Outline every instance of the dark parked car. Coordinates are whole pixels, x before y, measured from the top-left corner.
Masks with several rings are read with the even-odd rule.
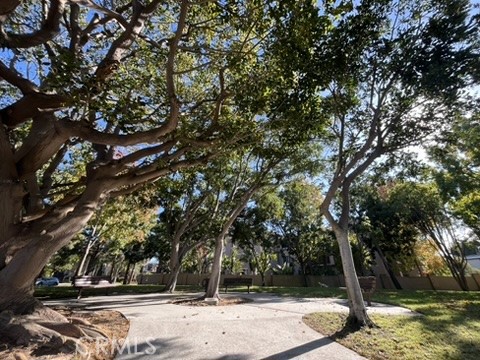
[[[48,278],[42,277],[43,278],[38,278],[35,282],[35,286],[55,286],[59,285],[59,279],[56,277],[52,277]]]

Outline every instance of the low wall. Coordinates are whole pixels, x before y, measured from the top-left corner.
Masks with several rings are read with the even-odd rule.
[[[433,290],[433,288],[428,277],[397,277],[398,280],[403,289],[414,290]],[[395,288],[392,286],[393,287],[388,287],[391,289]]]
[[[396,277],[404,290],[461,290],[459,286],[453,277],[441,276],[431,276],[427,277]],[[300,275],[273,275],[269,274],[265,276],[265,286],[301,287],[305,286],[305,278]],[[313,287],[319,286],[338,287],[344,287],[345,283],[343,275],[333,276],[310,276],[306,277],[307,285]],[[138,284],[154,284],[165,285],[169,278],[169,274],[140,274],[137,278]],[[201,285],[203,279],[208,278],[210,274],[195,274],[181,273],[178,278],[177,285]],[[394,289],[394,286],[389,276],[385,275],[377,276],[377,289]],[[480,291],[480,273],[467,277],[467,283],[471,291]],[[245,275],[243,276],[253,278],[253,284],[257,286],[262,286],[262,280],[260,275]],[[221,285],[225,277],[238,277],[238,275],[221,275]]]

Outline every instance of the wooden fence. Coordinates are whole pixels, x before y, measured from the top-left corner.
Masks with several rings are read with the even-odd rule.
[[[453,277],[441,276],[430,276],[426,277],[397,277],[403,289],[416,290],[461,290]],[[265,280],[266,286],[305,287],[305,277],[298,275],[266,275]],[[343,275],[336,276],[307,276],[306,280],[308,286],[344,287],[345,283]],[[141,274],[136,277],[139,284],[156,284],[165,285],[168,279],[169,274]],[[208,278],[209,274],[195,274],[181,273],[178,278],[177,285],[200,285],[203,279]],[[377,288],[382,289],[395,289],[390,279],[387,275],[381,275],[377,277]],[[475,291],[480,291],[480,273],[467,277],[467,282],[470,290]],[[260,275],[244,275],[253,278],[253,284],[260,286],[262,283]],[[230,275],[222,275],[222,283],[224,277],[238,277]]]

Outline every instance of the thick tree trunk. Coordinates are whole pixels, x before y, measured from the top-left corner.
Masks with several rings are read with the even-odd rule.
[[[126,285],[128,283],[128,279],[130,271],[131,263],[129,260],[128,262],[125,273],[124,272],[123,285]]]
[[[23,202],[23,198],[25,194],[16,168],[11,146],[7,136],[5,127],[1,126],[0,129],[0,217],[0,271],[4,268],[12,255],[12,240],[15,240],[15,225],[21,221],[21,214]]]
[[[207,289],[205,296],[207,298],[220,298],[219,293],[219,289],[221,274],[223,256],[224,246],[224,240],[226,232],[222,232],[216,239],[215,244],[215,250],[211,273]]]
[[[137,263],[133,263],[132,269],[128,280],[128,284],[131,284],[133,282],[135,275],[136,271],[136,267]]]
[[[259,273],[261,277],[261,285],[262,287],[266,286],[265,276],[265,272],[260,272],[259,270]]]
[[[99,265],[98,260],[99,260],[101,251],[100,244],[96,243],[98,244],[96,244],[90,248],[90,253],[88,257],[87,258],[87,262],[85,265],[84,270],[84,274],[96,276],[99,269]]]
[[[112,283],[115,283],[116,281],[118,270],[117,263],[117,259],[118,255],[115,255],[111,265],[110,275],[109,273],[111,280],[112,278]]]
[[[178,279],[179,274],[181,269],[181,264],[179,260],[174,266],[172,270],[171,271],[169,278],[163,290],[161,291],[164,292],[172,293],[175,291]]]
[[[0,270],[0,312],[4,310],[9,310],[18,314],[26,314],[34,311],[41,305],[33,296],[33,285],[39,269],[43,268],[50,258],[55,252],[69,241],[74,234],[70,236],[62,238],[57,238],[53,236],[40,236],[36,239],[32,238],[29,245],[16,252],[13,257],[4,268]]]
[[[172,293],[175,291],[177,280],[181,269],[180,248],[180,237],[176,235],[172,240],[172,246],[171,250],[169,266],[170,270],[170,274],[169,278],[165,287],[162,291]]]
[[[302,274],[303,281],[304,285],[304,287],[308,287],[309,286],[308,281],[307,273],[306,268],[306,264],[302,261],[301,263],[300,261],[300,266]]]
[[[45,266],[53,254],[68,243],[85,225],[95,210],[101,197],[101,193],[98,186],[87,189],[75,208],[69,212],[61,212],[61,216],[57,222],[39,220],[39,222],[32,225],[28,230],[18,231],[10,239],[6,239],[1,235],[0,257],[6,260],[0,266],[0,311],[9,310],[18,314],[24,314],[34,311],[40,304],[33,296],[33,287],[35,279],[40,270]],[[7,224],[10,233],[16,228],[15,223]],[[5,201],[5,196],[0,201]]]
[[[363,297],[356,273],[351,247],[348,238],[348,230],[339,227],[335,227],[334,232],[339,246],[347,291],[349,306],[349,315],[347,320],[347,324],[355,327],[372,326],[373,324],[367,314]]]
[[[226,223],[224,224],[220,233],[217,237],[215,243],[215,250],[212,270],[205,297],[208,298],[220,298],[219,293],[219,288],[221,273],[223,253],[225,244],[224,245],[224,240],[230,228],[243,209],[246,207],[247,203],[253,195],[260,187],[256,184],[251,186],[247,192],[242,197],[239,203],[229,214]]]
[[[173,293],[175,291],[179,274],[180,273],[183,260],[188,253],[193,249],[204,242],[202,240],[195,243],[187,245],[180,246],[179,241],[177,246],[173,246],[172,249],[170,261],[170,266],[171,272],[167,283],[162,291],[163,292]]]

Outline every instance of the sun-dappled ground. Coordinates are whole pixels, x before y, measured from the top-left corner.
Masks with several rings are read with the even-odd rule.
[[[422,314],[423,316],[408,317],[404,316],[387,316],[372,314],[371,317],[379,328],[366,328],[355,332],[351,332],[343,328],[347,314],[331,313],[316,313],[305,316],[304,321],[311,327],[347,347],[372,360],[399,359],[412,359],[421,360],[426,359],[477,360],[480,353],[480,292],[389,291],[377,294],[377,299],[382,299],[386,302],[407,307]]]
[[[406,307],[423,315],[414,317],[396,316],[391,315],[387,316],[372,314],[371,317],[380,328],[367,329],[344,336],[338,332],[342,329],[346,314],[336,313],[319,313],[306,316],[305,321],[311,327],[370,359],[427,359],[476,360],[480,351],[480,292],[440,291],[397,291],[379,290],[373,296],[372,301]],[[345,289],[317,287],[304,288],[268,287],[253,287],[252,291],[273,293],[282,296],[305,298],[346,298]],[[149,293],[161,291],[162,286],[154,285],[145,285],[141,286],[121,286],[111,289],[111,293]],[[39,289],[38,296],[44,298],[74,297],[76,293],[73,289],[50,288],[48,289]],[[201,292],[202,287],[179,287],[180,292]],[[84,296],[103,295],[104,290],[97,294],[95,291]],[[236,292],[247,289],[238,288]]]

